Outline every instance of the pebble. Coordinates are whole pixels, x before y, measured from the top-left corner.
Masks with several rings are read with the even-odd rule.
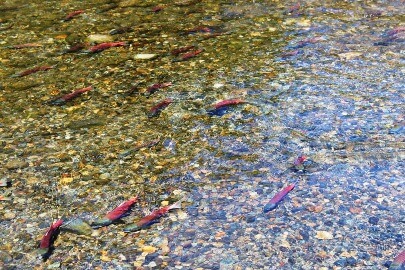
[[[223,87],[225,85],[222,83],[214,83],[213,88],[216,89]]]
[[[134,60],[135,59],[147,60],[156,58],[159,55],[155,54],[137,54],[134,56]]]
[[[177,213],[177,216],[179,220],[184,220],[188,219],[188,215],[187,212],[179,210]]]
[[[56,269],[60,268],[61,264],[60,262],[55,262],[55,263],[48,265],[47,269]]]
[[[227,258],[223,260],[220,263],[220,269],[224,269],[225,270],[227,269],[232,270],[233,268],[233,266],[235,262],[230,258]]]
[[[221,211],[215,212],[211,215],[211,219],[216,220],[216,219],[219,220],[226,220],[226,211],[225,211],[219,210]]]
[[[4,219],[14,219],[16,216],[17,215],[13,212],[7,211],[9,212],[4,213]]]
[[[159,255],[158,253],[151,253],[145,256],[145,264],[147,264],[151,262],[156,259]]]
[[[380,210],[389,211],[390,209],[386,206],[379,204],[377,204],[378,209]]]
[[[351,266],[355,266],[357,264],[357,260],[353,257],[350,257],[346,259],[347,265]]]
[[[300,230],[300,232],[299,232],[302,237],[305,241],[308,241],[309,239],[309,234],[307,230]]]
[[[384,262],[383,266],[388,269],[392,263],[392,261],[388,261]]]
[[[349,210],[351,213],[356,214],[360,214],[362,211],[362,209],[357,207],[350,207]]]
[[[255,240],[259,240],[265,237],[261,234],[257,234],[254,236]],[[281,244],[282,246],[284,242],[282,242]],[[288,242],[286,242],[286,245],[288,245]]]
[[[8,184],[8,180],[6,178],[2,178],[1,180],[0,178],[0,187],[6,187]]]
[[[20,169],[25,168],[29,166],[29,163],[24,161],[18,160],[10,160],[5,164],[5,168],[9,170],[18,169]]]
[[[333,226],[333,222],[330,220],[328,220],[324,222],[325,226],[332,227]]]
[[[183,248],[190,248],[192,245],[192,241],[185,241],[187,242],[183,243]]]
[[[92,34],[87,37],[88,42],[91,43],[98,43],[109,42],[113,41],[113,37],[109,35],[97,34]]]
[[[110,262],[111,260],[111,258],[105,254],[108,254],[106,253],[102,253],[104,254],[100,256],[100,259],[105,262]]]
[[[72,181],[73,183],[74,178],[72,177],[62,177],[59,181],[60,184],[63,185],[67,185],[71,183]]]
[[[99,176],[101,180],[105,180],[110,178],[112,176],[108,173],[104,173]]]
[[[373,216],[369,218],[368,221],[370,224],[377,225],[379,221],[379,218],[374,216]]]
[[[334,262],[334,265],[344,267],[347,265],[347,259],[345,258],[341,258],[343,259],[340,259]]]
[[[292,211],[290,212],[295,213],[306,210],[306,207],[295,207],[290,210]]]
[[[316,231],[316,236],[314,236],[318,239],[324,240],[328,240],[333,239],[333,235],[330,232],[326,231]]]
[[[199,213],[197,212],[199,212],[197,207],[193,206],[189,206],[188,208],[187,206],[187,211],[189,215],[195,217],[196,215],[197,217]]]
[[[364,53],[358,52],[349,52],[345,53],[341,53],[337,55],[342,59],[346,60],[350,60],[358,57],[362,55]]]
[[[133,264],[133,265],[135,268],[136,269],[141,268],[141,267],[143,263],[143,261],[139,260],[138,261],[134,261]]]
[[[161,202],[161,207],[163,207],[169,205],[169,201],[166,200]]]
[[[156,248],[151,246],[143,246],[142,249],[142,251],[148,253],[152,253],[156,251]]]
[[[170,252],[169,241],[168,243],[168,238],[164,238],[161,243],[159,247],[160,247],[162,255],[165,255],[169,253]]]
[[[5,251],[0,250],[0,261],[6,263],[8,263],[12,261],[14,259]],[[1,263],[0,265],[1,267]]]
[[[253,223],[256,219],[257,218],[253,215],[248,215],[246,219],[246,222],[249,223]]]
[[[359,259],[368,260],[370,259],[370,255],[364,252],[360,253],[359,253],[358,257]]]
[[[321,212],[323,208],[322,205],[317,205],[313,206],[309,206],[308,208],[308,211],[317,213]]]
[[[347,224],[347,220],[344,218],[339,218],[338,223],[337,221],[338,225],[343,226]]]
[[[338,207],[338,211],[340,212],[344,212],[348,211],[348,207],[341,205]]]

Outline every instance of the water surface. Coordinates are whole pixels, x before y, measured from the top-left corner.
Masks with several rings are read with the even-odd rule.
[[[4,162],[0,172],[2,198],[1,247],[2,266],[17,269],[35,267],[71,269],[131,269],[135,266],[144,269],[337,269],[384,269],[403,248],[404,220],[404,58],[403,3],[396,1],[301,2],[255,1],[116,1],[2,1],[0,8],[0,102],[0,156]],[[97,230],[89,237],[61,233],[55,243],[55,251],[45,263],[34,253],[39,241],[51,223],[58,218],[80,217],[89,220],[99,217],[130,197],[140,195],[141,202],[130,217],[123,219],[128,223],[146,214],[166,200],[172,202],[186,193],[187,197],[182,211],[175,211],[150,228],[137,233],[125,234],[120,224]],[[111,48],[96,54],[86,53],[96,33],[112,41],[125,41],[128,46]],[[295,181],[296,187],[275,210],[265,215],[262,208],[280,189]],[[62,106],[51,106],[46,102],[55,97],[91,85],[94,89]],[[232,98],[244,99],[247,103],[231,107],[215,116],[207,113],[216,102]],[[203,52],[183,62],[170,51],[192,45]],[[174,101],[156,117],[148,118],[149,108],[168,97]],[[54,67],[19,78],[13,75],[38,66]],[[174,84],[150,95],[146,94],[148,86],[166,82]],[[300,154],[309,157],[303,168],[294,168],[294,161]],[[82,51],[63,53],[76,44],[85,44]],[[71,11],[85,11],[68,21],[62,21]],[[136,59],[138,54],[157,54],[148,60]],[[11,46],[32,43],[29,48],[16,49]],[[120,34],[110,34],[113,29],[122,29]],[[163,8],[159,12],[152,11],[158,4]]]

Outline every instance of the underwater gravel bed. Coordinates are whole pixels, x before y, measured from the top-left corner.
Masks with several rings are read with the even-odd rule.
[[[0,159],[0,268],[7,269],[368,269],[388,269],[394,259],[404,248],[405,214],[404,139],[404,34],[402,21],[404,10],[401,1],[335,2],[300,1],[300,5],[270,1],[200,1],[190,0],[169,2],[96,0],[83,2],[6,1],[0,8],[0,77]],[[91,230],[84,235],[61,231],[53,244],[54,249],[45,262],[38,254],[39,242],[54,220],[78,218],[90,223],[134,196],[140,197],[130,216],[115,224]],[[123,228],[154,210],[184,197],[182,209],[174,210],[149,227],[137,232],[125,233]],[[274,210],[263,214],[263,208],[276,193],[292,183],[297,185]],[[217,111],[218,101],[240,99],[238,103]],[[73,97],[68,94],[90,86],[91,90]],[[298,166],[293,163],[304,154],[308,159]],[[53,106],[51,101],[63,96],[61,106]]]

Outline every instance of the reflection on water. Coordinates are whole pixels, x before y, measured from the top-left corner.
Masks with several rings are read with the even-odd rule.
[[[400,19],[404,11],[401,1],[325,2],[302,1],[284,4],[272,1],[167,1],[159,2],[128,0],[124,1],[45,1],[6,1],[0,8],[0,72],[3,79],[0,83],[0,156],[4,161],[1,176],[2,239],[6,239],[0,253],[4,263],[21,269],[42,264],[52,267],[85,269],[92,268],[197,269],[328,269],[333,266],[345,269],[379,269],[386,268],[403,247],[404,217],[404,91],[403,69],[404,29]],[[132,222],[135,216],[143,216],[169,198],[178,197],[183,191],[188,195],[182,211],[173,212],[147,230],[131,234],[122,233],[123,226],[119,224],[95,231],[90,238],[62,233],[55,242],[55,250],[47,262],[40,262],[33,253],[42,234],[53,220],[60,217],[79,217],[90,221],[138,193],[142,202],[126,222]],[[279,190],[294,182],[298,185],[275,209],[264,215],[263,207]],[[90,85],[94,88],[61,106],[50,106],[47,101]],[[239,104],[215,109],[217,102],[234,98],[244,100]],[[170,98],[172,102],[161,108],[155,118],[147,117],[157,104]],[[302,154],[309,158],[298,168],[293,162]],[[89,53],[93,45],[106,43],[98,53]],[[12,76],[28,70],[32,70],[22,77]],[[170,87],[150,87],[171,82]]]

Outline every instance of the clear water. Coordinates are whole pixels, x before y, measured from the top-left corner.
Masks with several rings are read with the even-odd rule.
[[[11,187],[0,187],[5,200],[1,205],[5,219],[1,220],[4,264],[20,268],[41,264],[80,269],[93,268],[129,268],[136,266],[177,269],[329,269],[334,266],[346,269],[384,269],[403,248],[404,218],[404,58],[403,3],[399,1],[322,1],[301,1],[300,9],[288,11],[296,4],[273,1],[192,1],[158,2],[165,8],[156,13],[151,10],[157,3],[145,1],[29,1],[3,1],[0,10],[1,78],[0,153],[5,165],[0,171],[2,181],[11,182]],[[98,217],[134,194],[140,194],[142,203],[132,216],[141,216],[156,207],[177,189],[189,194],[181,212],[173,212],[146,231],[127,235],[119,233],[123,225],[113,225],[88,238],[61,234],[55,244],[55,250],[47,262],[41,262],[33,253],[40,238],[53,219],[63,216]],[[126,41],[130,46],[109,49],[97,54],[77,53],[61,54],[70,46],[86,42],[90,34],[108,35],[110,30],[128,27],[129,31],[109,37],[116,41]],[[60,107],[50,106],[45,102],[54,97],[92,84],[95,89]],[[263,215],[263,207],[280,189],[295,181],[297,186],[276,209]],[[244,99],[247,103],[228,108],[222,115],[210,116],[207,112],[216,102],[230,98]],[[190,45],[203,49],[202,54],[178,63],[170,50]],[[148,119],[148,109],[167,97],[175,100],[157,117]],[[56,65],[53,69],[18,78],[10,77],[19,72],[42,65]],[[149,96],[144,95],[149,85],[172,81],[173,86],[161,89]],[[301,155],[309,157],[302,170],[293,169],[294,160]],[[72,11],[82,9],[83,13],[66,22],[61,20]],[[13,50],[9,46],[34,42],[39,46]],[[153,60],[137,60],[135,54],[158,54]],[[332,234],[332,239],[318,239],[319,230]],[[20,168],[9,163],[16,160],[29,163]],[[157,247],[151,254],[142,249],[145,245]],[[211,28],[210,32],[191,30],[199,26]]]

